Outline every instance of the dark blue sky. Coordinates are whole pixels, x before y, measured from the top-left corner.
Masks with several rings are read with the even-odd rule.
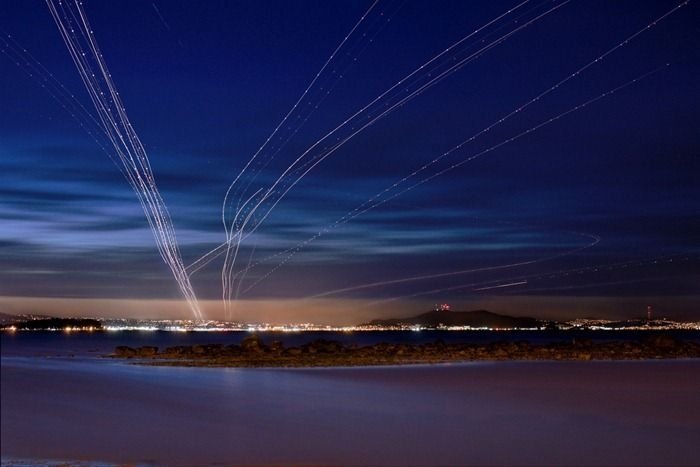
[[[328,231],[293,254],[276,256],[249,270],[239,291],[249,310],[252,302],[322,309],[318,314],[352,316],[359,306],[366,315],[420,310],[438,300],[466,309],[485,305],[515,314],[638,316],[647,302],[669,315],[700,318],[700,137],[700,5],[692,1],[576,77],[421,173],[405,187],[483,151],[488,152]],[[219,213],[226,188],[278,124],[371,2],[161,1],[85,2],[85,8],[128,114],[149,155],[156,180],[171,213],[186,264],[225,240]],[[40,86],[49,71],[91,114],[95,112],[45,3],[40,1],[4,1],[0,7],[0,223],[0,302],[7,311],[43,310],[33,299],[61,296],[65,314],[101,313],[80,304],[82,299],[179,300],[179,291],[154,246],[153,237],[132,191],[96,140],[82,128],[87,117],[72,118],[56,87]],[[444,67],[553,7],[559,6],[358,134],[298,183],[243,245],[241,266],[302,243],[382,190],[498,120],[674,8],[678,1],[575,1],[530,2],[446,55]],[[320,78],[308,99],[318,106],[288,144],[268,162],[255,182],[267,186],[307,147],[426,61],[519,2],[379,1]],[[191,277],[199,297],[208,302],[209,316],[218,316],[221,264],[219,258]],[[621,89],[500,147],[501,142],[622,85]],[[327,294],[322,306],[309,297],[339,289],[428,275],[442,276]],[[333,91],[324,100],[313,99],[329,88]],[[406,83],[407,94],[418,85]]]

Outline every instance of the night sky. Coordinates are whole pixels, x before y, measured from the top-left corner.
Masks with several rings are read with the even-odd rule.
[[[289,140],[282,149],[264,152],[252,186],[269,186],[305,149],[403,78],[465,36],[517,5],[518,9],[444,55],[439,70],[422,69],[413,77],[423,80],[541,14],[539,18],[361,131],[306,175],[241,245],[237,269],[252,263],[241,284],[233,319],[353,323],[368,317],[411,315],[441,301],[460,309],[487,308],[516,315],[637,317],[651,304],[659,315],[700,320],[700,2],[690,2],[547,94],[387,193],[383,190],[533,99],[676,7],[675,1],[480,1],[380,1],[371,9],[372,2],[170,1],[84,2],[84,7],[132,123],[149,156],[155,179],[172,218],[186,265],[226,240],[220,212],[226,189],[292,106],[363,14],[370,10],[289,120],[280,133]],[[189,316],[171,272],[162,261],[134,193],[109,158],[105,139],[85,131],[87,116],[72,117],[66,108],[80,103],[94,115],[95,110],[44,1],[9,1],[0,7],[0,311],[74,315]],[[190,277],[206,316],[221,318],[221,256]],[[335,223],[377,194],[388,201],[346,222]],[[410,94],[420,84],[408,80],[391,95]],[[69,101],[55,89],[58,82],[77,99]]]

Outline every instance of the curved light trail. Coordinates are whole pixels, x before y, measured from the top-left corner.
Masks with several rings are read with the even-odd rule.
[[[101,126],[111,143],[122,165],[124,174],[138,198],[154,236],[159,253],[170,269],[195,319],[202,319],[202,314],[181,257],[170,215],[158,190],[146,152],[127,116],[125,107],[120,97],[97,43],[80,0],[72,2],[66,1],[46,0],[47,5],[97,112]]]

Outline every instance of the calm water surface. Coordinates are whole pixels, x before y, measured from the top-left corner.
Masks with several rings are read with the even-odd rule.
[[[1,384],[1,452],[4,463],[16,459],[70,459],[153,465],[275,464],[452,465],[512,464],[521,465],[698,465],[700,454],[700,360],[607,362],[505,362],[428,366],[333,369],[229,369],[144,367],[97,357],[119,345],[171,345],[195,343],[228,342],[245,337],[246,333],[206,334],[151,333],[145,338],[138,333],[65,335],[60,333],[21,333],[2,337]],[[284,335],[289,346],[297,339],[309,340],[309,335]],[[395,339],[417,339],[410,332]]]
[[[251,333],[245,332],[188,332],[136,331],[80,333],[27,331],[13,333],[5,332],[0,334],[0,344],[2,355],[29,356],[97,356],[111,353],[117,345],[137,346],[152,345],[162,348],[178,345],[209,344],[237,344]],[[509,331],[505,332],[483,331],[458,332],[454,331],[398,331],[394,332],[273,332],[259,333],[263,340],[268,344],[275,340],[281,341],[287,346],[299,345],[318,339],[328,339],[350,344],[367,345],[383,342],[417,344],[440,340],[446,343],[486,343],[504,341],[527,341],[540,344],[551,342],[571,342],[572,339],[584,337],[595,342],[620,341],[630,340],[637,341],[652,334],[651,332],[629,331],[585,331],[581,332],[565,331]],[[680,340],[693,340],[700,343],[700,331],[675,331],[670,334]]]

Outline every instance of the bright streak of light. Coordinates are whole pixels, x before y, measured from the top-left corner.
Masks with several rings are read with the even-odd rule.
[[[291,164],[268,189],[260,188],[237,205],[232,221],[227,222],[226,206],[232,190],[245,172],[307,96],[323,72],[352,34],[376,5],[378,0],[373,3],[325,63],[296,103],[246,165],[227,190],[222,209],[222,218],[226,231],[227,241],[185,268],[182,262],[169,215],[155,184],[145,151],[129,122],[86,18],[80,1],[75,0],[75,7],[66,6],[59,0],[57,8],[54,0],[46,0],[98,113],[99,122],[83,107],[85,114],[95,122],[113,145],[122,165],[120,169],[135,191],[153,231],[160,254],[171,269],[193,312],[202,318],[188,277],[221,253],[226,252],[222,281],[225,304],[229,302],[237,279],[236,298],[248,270],[269,258],[253,263],[251,254],[247,266],[234,275],[233,270],[241,242],[252,234],[261,225],[284,196],[311,170],[356,135],[392,111],[533,22],[566,4],[566,0],[497,39],[433,77],[437,71],[423,68],[477,32],[530,1],[525,1],[459,41],[417,69],[312,145]],[[244,293],[269,276],[301,248],[331,229],[387,202],[451,170],[497,149],[629,86],[659,71],[661,67],[546,120],[485,150],[469,156],[387,197],[383,197],[430,167],[536,102],[583,72],[690,2],[686,0],[579,69],[469,138],[378,193],[325,229],[296,247],[269,257],[275,257],[291,252],[285,260],[246,289]],[[406,88],[407,96],[398,98],[391,94],[397,85],[400,92],[415,76],[431,78],[425,83],[419,83],[417,89]],[[41,70],[25,59],[24,67],[42,87],[46,87],[46,76],[36,72]],[[316,154],[310,152],[323,144],[338,131],[350,126],[350,135],[340,137]],[[17,62],[16,52],[0,37],[1,52]],[[75,109],[66,108],[67,96],[54,92],[53,96],[75,118]],[[410,278],[391,281],[383,281],[382,285],[421,279]],[[386,109],[373,109],[372,105],[378,102]],[[245,193],[252,180],[243,189],[232,193]],[[437,276],[465,273],[458,271]],[[522,263],[495,267],[514,267]],[[505,287],[501,285],[476,290]],[[349,291],[357,288],[345,288],[338,291]],[[360,289],[376,285],[364,284]]]
[[[260,147],[253,155],[230,185],[225,194],[222,206],[222,222],[224,226],[226,237],[226,255],[222,273],[222,293],[227,315],[230,309],[230,302],[233,283],[229,286],[232,281],[231,275],[235,264],[235,259],[242,237],[244,225],[235,232],[233,231],[240,214],[241,210],[245,209],[247,202],[239,209],[229,227],[229,223],[226,218],[226,209],[231,192],[244,174],[259,155],[267,146],[305,98],[330,64],[352,35],[375,7],[379,0],[375,0],[336,48],[289,111]],[[231,260],[231,246],[236,238],[236,251]],[[249,200],[255,197],[259,192],[255,192]],[[255,213],[255,207],[250,211]],[[306,119],[301,124],[305,123]]]
[[[181,257],[170,215],[157,188],[146,152],[127,116],[126,111],[97,43],[80,0],[72,2],[64,1],[46,0],[47,5],[66,45],[73,61],[96,109],[102,128],[115,150],[122,165],[124,174],[138,198],[154,236],[159,253],[172,272],[179,287],[196,319],[203,319],[193,288]]]
[[[525,281],[514,282],[506,284],[501,284],[501,285],[485,287],[478,288],[472,289],[475,291],[479,291],[495,289],[503,288],[512,287],[520,285],[525,285],[529,282]]]
[[[109,158],[120,173],[125,177],[121,164],[116,160],[114,155],[106,147],[112,145],[105,139],[107,135],[101,124],[97,119],[74,95],[64,84],[60,81],[39,61],[25,48],[20,45],[10,34],[0,34],[0,52],[13,62],[20,68],[48,94],[62,108],[67,112]]]
[[[571,0],[565,0],[528,20],[483,46],[476,51],[462,58],[455,55],[446,70],[425,68],[444,57],[456,47],[499,19],[511,13],[513,8],[460,40],[419,67],[344,121],[309,147],[289,165],[252,208],[235,217],[227,230],[226,255],[222,275],[223,297],[225,303],[229,303],[232,293],[233,269],[241,242],[255,231],[260,226],[289,191],[316,166],[365,129],[466,65],[537,21],[567,4]],[[428,82],[419,82],[417,89],[405,88],[408,80],[417,75],[423,77]],[[346,136],[340,136],[339,131],[349,128],[350,134]],[[328,141],[337,134],[336,140],[329,146],[323,146]],[[308,155],[319,147],[320,153],[313,156]],[[378,108],[372,108],[376,103]],[[269,199],[269,204],[263,206]],[[257,216],[260,208],[261,214]]]
[[[700,261],[700,257],[695,258],[684,255],[674,255],[670,256],[663,256],[613,263],[601,264],[577,268],[535,273],[502,279],[476,282],[432,289],[388,298],[368,303],[366,306],[371,307],[385,304],[394,301],[438,294],[442,294],[459,290],[469,290],[474,291],[479,287],[486,287],[494,285],[499,285],[506,281],[510,282],[515,281],[526,281],[531,282],[538,279],[553,279],[588,273],[593,273],[604,270],[607,271],[626,270],[665,263],[696,261]],[[534,289],[527,289],[534,291]]]
[[[326,297],[332,295],[349,292],[403,283],[423,281],[430,279],[443,278],[474,273],[491,271],[514,268],[534,264],[559,258],[573,254],[595,246],[601,241],[600,237],[589,234],[579,234],[590,237],[593,241],[583,246],[553,255],[520,262],[477,268],[426,275],[422,275],[398,279],[382,281],[370,283],[328,291],[307,297],[309,299]]]
[[[291,259],[300,250],[329,231],[407,192],[448,171],[458,167],[468,161],[473,160],[499,147],[498,145],[471,157],[467,160],[443,170],[433,176],[423,180],[385,199],[380,198],[443,159],[514,116],[519,114],[531,105],[539,101],[544,97],[558,89],[569,81],[579,76],[589,68],[603,61],[610,55],[619,49],[627,45],[641,34],[657,25],[661,21],[681,8],[687,5],[688,1],[680,3],[673,8],[624,39],[579,68],[515,109],[473,135],[466,140],[410,173],[406,176],[376,194],[363,203],[308,239],[288,249],[270,256],[254,263],[252,267],[276,257],[287,255],[282,261],[243,291],[247,292],[266,279]],[[223,252],[223,247],[227,244],[223,244],[209,252],[188,267],[191,275]],[[514,141],[506,140],[503,144]],[[249,265],[242,273],[248,270]],[[520,8],[521,4],[514,8]]]
[[[548,119],[493,146],[470,157],[452,165],[418,182],[400,193],[403,193],[429,181],[446,172],[462,165],[467,162],[490,152],[498,148],[514,141],[562,118],[586,107],[642,80],[670,66],[666,64],[662,66],[641,75],[595,97],[573,107],[568,110]],[[382,281],[379,282],[344,288],[322,293],[309,297],[311,298],[321,297],[339,293],[396,283],[395,281]],[[500,269],[510,268],[547,260],[552,258],[544,257],[527,262],[515,263],[492,267]],[[434,277],[435,276],[418,276],[414,278],[401,279],[397,281],[421,280]],[[471,270],[453,272],[454,275],[475,272]],[[582,248],[588,248],[598,243],[601,240],[598,237],[594,243]],[[442,273],[436,277],[444,277],[452,273]],[[562,254],[571,254],[567,252]],[[562,255],[556,255],[557,258]]]

